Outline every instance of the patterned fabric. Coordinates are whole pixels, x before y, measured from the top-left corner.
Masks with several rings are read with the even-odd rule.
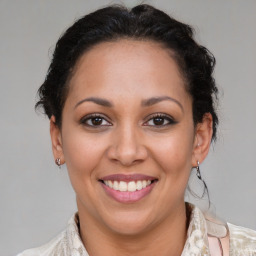
[[[206,222],[202,212],[197,207],[190,205],[192,209],[189,227],[187,233],[187,239],[182,253],[181,256],[199,256],[210,255],[208,241],[207,231],[206,226]]]
[[[27,250],[22,253],[17,255],[18,256],[89,256],[82,242],[79,234],[78,225],[78,215],[74,214],[72,218],[69,220],[67,228],[55,238],[48,243],[40,247],[32,249]]]
[[[81,240],[78,229],[78,215],[75,214],[68,223],[67,229],[54,239],[45,245],[37,248],[27,250],[16,256],[85,256],[89,256]],[[192,209],[189,226],[187,233],[187,239],[181,256],[209,256],[210,254],[207,233],[206,222],[203,214],[200,209],[193,205],[189,205]],[[256,231],[241,227],[236,226],[228,223],[230,235],[230,256],[256,256]]]
[[[230,255],[239,256],[256,256],[256,231],[251,230],[246,228],[233,225],[229,223],[228,223],[230,234]]]

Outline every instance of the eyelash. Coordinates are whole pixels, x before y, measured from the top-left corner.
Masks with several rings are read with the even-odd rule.
[[[112,125],[107,119],[106,121],[106,117],[100,114],[98,114],[94,113],[96,114],[91,114],[86,116],[81,119],[80,123],[89,127],[92,127],[99,128],[103,126],[105,127],[106,126],[112,126]],[[96,125],[92,124],[92,122],[93,118],[95,120],[97,118],[98,118],[102,120],[103,122],[107,122],[109,124],[103,124],[105,125],[99,124],[101,125]],[[86,123],[89,121],[91,122],[91,124]]]
[[[142,125],[147,126],[151,126],[157,128],[159,128],[175,124],[177,123],[172,117],[166,114],[158,113],[152,115],[147,118],[149,120],[147,121]],[[164,120],[164,124],[156,125],[149,125],[146,123],[150,123],[149,122],[154,120],[154,119],[158,118],[159,118]]]
[[[160,113],[156,113],[146,118],[149,120],[145,122],[144,121],[143,126],[149,126],[157,128],[159,128],[174,124],[178,123],[173,119],[173,118],[168,115]],[[89,127],[99,128],[101,127],[112,126],[112,124],[108,121],[106,117],[100,114],[98,114],[94,113],[96,114],[91,114],[86,116],[81,119],[80,123]],[[157,125],[155,124],[153,125],[147,124],[151,121],[155,122],[153,120],[157,118],[163,119],[164,123],[165,124],[161,124]],[[93,120],[97,119],[98,118],[102,120],[102,122],[106,122],[109,124],[103,124],[103,126],[101,122],[99,125],[92,124]],[[90,124],[87,123],[90,121]]]

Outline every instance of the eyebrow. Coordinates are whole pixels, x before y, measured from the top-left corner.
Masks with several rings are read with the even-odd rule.
[[[144,107],[152,106],[153,105],[166,100],[171,101],[175,103],[184,111],[184,109],[181,103],[177,100],[171,97],[167,96],[161,96],[159,97],[153,97],[148,99],[142,100],[141,105]],[[90,97],[82,100],[77,103],[74,108],[78,107],[80,105],[85,102],[93,102],[96,104],[107,107],[113,107],[113,104],[109,101],[105,99],[96,97]]]
[[[181,103],[177,100],[171,97],[167,96],[161,96],[159,97],[155,97],[143,100],[141,105],[147,107],[147,106],[151,106],[160,102],[168,100],[169,101],[171,101],[177,104],[182,110],[184,113],[184,109]]]
[[[82,104],[82,103],[87,102],[93,102],[99,105],[107,107],[113,107],[113,104],[109,101],[105,99],[101,98],[93,97],[88,97],[90,98],[86,98],[78,102],[75,106],[75,108]]]

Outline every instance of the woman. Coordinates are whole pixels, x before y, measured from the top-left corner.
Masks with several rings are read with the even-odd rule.
[[[256,232],[229,224],[224,225],[215,220],[210,222],[197,207],[184,202],[184,196],[191,170],[195,167],[199,181],[202,181],[199,166],[208,154],[211,141],[215,139],[218,120],[214,106],[218,91],[212,76],[215,60],[208,50],[194,41],[192,28],[173,19],[164,13],[148,5],[140,5],[130,10],[117,6],[113,6],[101,9],[82,18],[67,30],[57,43],[51,64],[45,81],[39,90],[40,99],[36,107],[42,106],[49,119],[53,153],[59,167],[65,163],[77,198],[78,213],[71,219],[66,230],[49,243],[39,248],[26,251],[19,255],[211,255],[256,255]]]

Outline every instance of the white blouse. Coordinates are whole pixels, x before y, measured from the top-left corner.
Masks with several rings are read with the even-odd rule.
[[[85,256],[89,256],[80,238],[78,226],[78,215],[75,213],[68,223],[66,230],[65,230],[55,238],[48,243],[40,247],[27,250],[17,255],[18,256]],[[181,256],[209,256],[210,255],[206,221],[204,216],[200,209],[193,205],[190,205],[192,209],[189,226],[187,233],[187,239]],[[229,252],[229,256],[256,256],[256,231],[233,225],[228,222],[229,234],[230,235]]]

